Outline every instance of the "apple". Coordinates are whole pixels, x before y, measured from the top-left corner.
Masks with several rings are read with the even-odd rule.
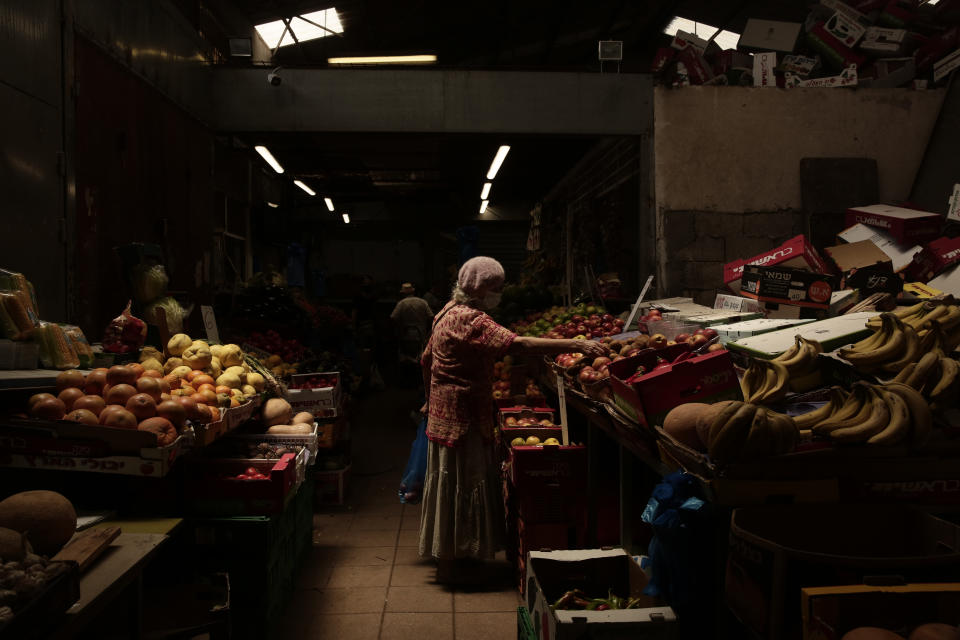
[[[505,426],[517,426],[517,419],[513,416],[509,416],[507,417],[506,417],[504,422]]]
[[[709,341],[705,335],[701,334],[695,334],[692,338],[692,342],[695,346],[704,344]]]
[[[606,313],[601,316],[602,321],[605,322],[613,322],[614,318],[611,314],[607,313]]]
[[[650,336],[649,342],[649,346],[656,348],[662,348],[666,346],[667,340],[663,334],[657,333]]]
[[[717,337],[718,333],[714,329],[710,328],[704,328],[702,334],[709,340]]]
[[[710,345],[707,349],[708,352],[712,352],[723,351],[725,350],[725,346],[719,343],[715,343]]]
[[[612,361],[610,358],[601,356],[596,358],[593,362],[591,366],[597,370],[601,370],[609,365]]]
[[[613,322],[614,325],[618,327],[622,327],[626,324],[624,320],[619,318],[615,318]]]
[[[693,333],[693,335],[703,335],[705,330],[701,328],[697,328]]]
[[[666,342],[666,346],[674,346],[678,343],[674,340],[669,340]]]
[[[676,335],[674,339],[677,343],[686,342],[690,339],[691,335],[687,333],[681,333]]]

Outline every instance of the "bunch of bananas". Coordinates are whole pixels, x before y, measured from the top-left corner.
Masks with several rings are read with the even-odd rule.
[[[876,330],[873,335],[839,352],[840,357],[846,360],[858,370],[864,373],[897,373],[910,364],[918,362],[923,355],[937,349],[949,354],[960,345],[960,308],[956,305],[940,305],[931,307],[925,302],[911,307],[881,314],[869,320],[867,326]]]
[[[741,382],[741,387],[745,401],[750,403],[769,404],[781,401],[789,390],[799,393],[815,388],[821,384],[821,372],[818,361],[818,354],[823,352],[822,344],[815,340],[802,337],[798,334],[793,345],[781,355],[769,361],[755,359],[747,369]]]
[[[921,394],[911,386],[900,382],[893,382],[883,385],[874,385],[861,382],[855,384],[849,394],[838,387],[832,387],[829,402],[819,409],[795,418],[795,422],[801,433],[808,430],[815,436],[840,443],[865,443],[873,445],[896,445],[908,441],[917,446],[929,436],[933,425],[930,407]]]
[[[929,400],[931,408],[935,410],[950,408],[955,405],[960,387],[960,363],[945,354],[938,346],[924,354],[917,362],[908,364],[898,373],[893,382],[903,384],[926,396]]]
[[[787,453],[793,450],[798,439],[798,430],[792,418],[753,404],[736,401],[725,401],[717,411],[709,429],[707,441],[707,452],[716,463],[742,462]]]

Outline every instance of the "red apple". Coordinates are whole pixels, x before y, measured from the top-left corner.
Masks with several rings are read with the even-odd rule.
[[[687,333],[680,333],[675,336],[674,340],[678,343],[683,342],[687,342],[691,336]]]
[[[714,352],[721,351],[725,350],[725,346],[719,343],[715,343],[710,345],[707,349],[708,352]]]
[[[704,328],[702,334],[709,340],[717,337],[718,333],[714,329],[710,328]]]
[[[592,366],[594,369],[601,370],[608,366],[612,360],[610,358],[601,356],[602,357],[598,357],[593,361]]]
[[[707,343],[708,339],[705,335],[701,334],[695,334],[692,339],[694,345],[701,345]]]

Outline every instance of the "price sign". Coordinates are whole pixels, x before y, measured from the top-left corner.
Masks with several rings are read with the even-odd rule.
[[[216,344],[220,343],[219,334],[214,311],[212,306],[201,305],[200,307],[205,328],[208,342]]]
[[[648,290],[652,283],[654,276],[649,275],[637,299],[625,324],[623,330],[624,332],[629,331],[638,313],[641,304]]]
[[[960,184],[955,184],[952,194],[948,202],[949,206],[948,207],[947,219],[960,221]]]
[[[565,397],[565,392],[564,379],[561,373],[556,373],[556,382],[560,412],[561,427],[562,431],[561,441],[564,446],[569,445],[569,435],[568,424],[567,407]]]

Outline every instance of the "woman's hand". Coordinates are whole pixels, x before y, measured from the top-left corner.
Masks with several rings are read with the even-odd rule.
[[[585,356],[589,356],[594,358],[607,355],[608,349],[602,344],[596,341],[590,340],[575,340],[576,347],[572,350],[582,352]]]

